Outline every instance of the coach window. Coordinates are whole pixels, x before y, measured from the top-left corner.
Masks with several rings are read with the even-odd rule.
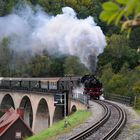
[[[57,82],[55,82],[53,83],[54,89],[57,89]]]
[[[54,89],[57,89],[57,82],[54,82]]]
[[[49,82],[49,88],[52,89],[52,82]]]
[[[50,82],[50,89],[57,89],[57,85],[56,82]]]

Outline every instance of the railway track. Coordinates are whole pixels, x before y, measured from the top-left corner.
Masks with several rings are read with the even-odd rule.
[[[84,140],[82,139],[91,140],[113,140],[119,133],[125,124],[126,120],[126,115],[125,111],[115,104],[105,101],[95,101],[98,103],[104,108],[104,113],[102,118],[97,122],[93,124],[89,127],[77,134],[68,139],[69,140]]]

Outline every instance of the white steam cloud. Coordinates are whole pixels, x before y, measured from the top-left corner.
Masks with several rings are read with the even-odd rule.
[[[35,12],[28,6],[22,8],[20,8],[8,16],[0,17],[0,42],[6,37],[10,37],[10,43],[9,47],[14,50],[18,52],[27,51],[33,54],[42,52],[45,48],[50,54],[61,55],[71,55],[78,56],[83,64],[90,68],[91,62],[96,63],[98,55],[103,52],[105,45],[106,47],[106,42],[105,37],[100,27],[96,25],[96,24],[91,16],[85,19],[78,19],[75,12],[72,8],[68,7],[62,8],[63,13],[55,16],[49,16],[39,8],[36,8]]]

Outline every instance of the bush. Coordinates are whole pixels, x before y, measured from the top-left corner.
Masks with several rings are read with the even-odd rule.
[[[135,107],[136,109],[140,109],[140,97],[137,97]]]
[[[134,84],[133,88],[133,92],[137,94],[140,94],[140,80],[135,83]]]

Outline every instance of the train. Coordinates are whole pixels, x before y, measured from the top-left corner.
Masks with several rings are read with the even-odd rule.
[[[98,80],[100,79],[98,79],[93,75],[86,75],[81,78],[81,82],[84,86],[84,94],[86,94],[90,95],[90,97],[95,99],[99,99],[100,97],[103,93],[103,88],[102,83]]]
[[[79,77],[55,77],[39,78],[17,78],[5,77],[1,77],[0,80],[0,88],[3,89],[13,89],[17,90],[15,89],[32,90],[36,90],[43,91],[45,92],[49,90],[50,91],[54,91],[58,90],[62,91],[64,90],[68,90],[72,91],[74,87],[75,88],[78,84],[79,80],[78,81]]]
[[[87,94],[94,98],[99,98],[100,95],[102,95],[102,83],[93,75],[86,75],[82,77],[78,76],[77,77],[75,76],[57,77],[39,78],[15,78],[1,77],[0,80],[0,88],[2,89],[6,89],[23,90],[38,91],[45,92],[52,91],[56,92],[56,90],[59,91],[68,91],[72,93],[73,90],[78,87],[82,84],[84,85],[84,89],[83,94]]]

